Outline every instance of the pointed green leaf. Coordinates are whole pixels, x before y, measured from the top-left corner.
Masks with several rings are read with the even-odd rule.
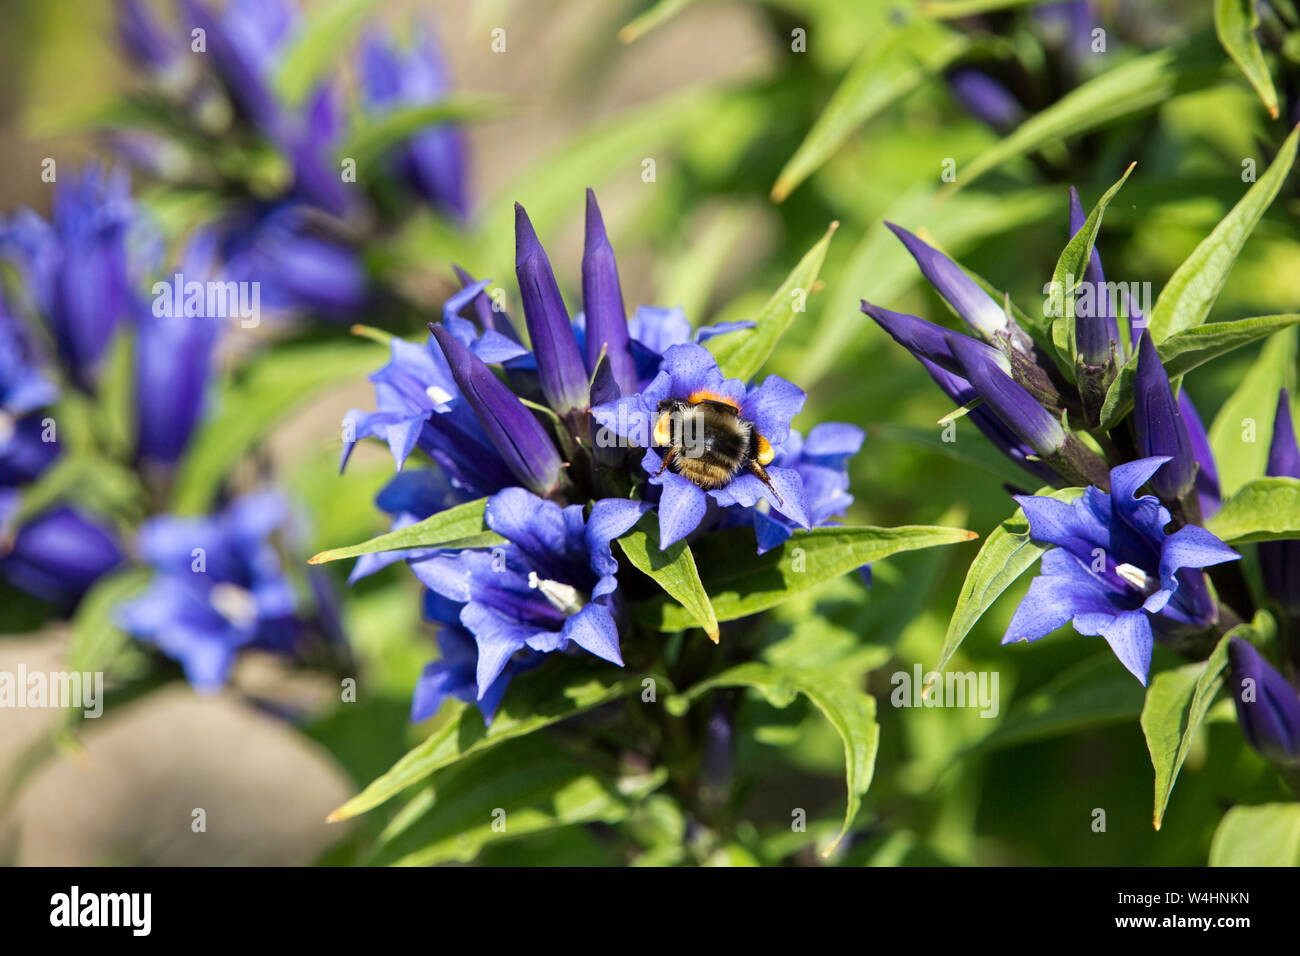
[[[1259,17],[1253,0],[1216,0],[1214,10],[1216,32],[1222,45],[1231,58],[1235,61],[1259,95],[1273,119],[1279,116],[1278,98],[1258,41],[1253,32],[1259,25]]]
[[[1207,660],[1160,673],[1153,678],[1148,689],[1140,720],[1155,772],[1154,828],[1159,829],[1180,770],[1191,747],[1193,738],[1222,684],[1222,673],[1227,663],[1227,643],[1229,635],[1225,635]],[[1233,629],[1233,634],[1249,632],[1249,624]]]
[[[846,75],[794,155],[787,161],[771,191],[771,198],[779,203],[839,149],[850,135],[876,114],[920,86],[930,77],[939,72],[969,48],[970,42],[960,33],[925,19],[916,19],[900,29],[888,29],[870,42]]]
[[[849,831],[858,813],[862,797],[868,790],[872,779],[879,739],[875,699],[859,688],[843,681],[834,674],[799,668],[779,668],[759,663],[740,664],[694,686],[684,693],[668,700],[666,704],[673,713],[682,714],[690,703],[709,690],[719,687],[744,686],[756,689],[775,707],[784,708],[801,692],[825,715],[842,739],[844,746],[848,799],[844,822],[839,834],[822,855],[829,855]]]
[[[659,0],[619,30],[618,37],[623,44],[630,44],[668,21],[688,6],[693,0]]]
[[[1206,527],[1228,545],[1237,545],[1252,542],[1300,538],[1300,480],[1287,477],[1264,477],[1248,483],[1225,502],[1222,508],[1206,521]]]
[[[512,683],[490,727],[486,727],[477,709],[455,701],[452,718],[357,795],[331,813],[330,822],[350,818],[378,806],[408,787],[427,778],[431,774],[458,761],[616,699],[641,691],[643,680],[649,677],[670,693],[672,686],[664,677],[640,674],[631,676],[609,664],[592,665],[584,661],[548,660],[544,680],[517,680]]]
[[[713,353],[725,378],[751,379],[761,368],[810,295],[838,223],[833,222],[823,237],[809,250],[755,318],[755,325],[751,328],[741,329],[715,336],[705,341],[705,346]]]
[[[504,543],[505,539],[487,527],[484,520],[487,498],[480,498],[442,511],[415,524],[378,536],[360,544],[323,551],[309,559],[309,564],[319,564],[376,552],[429,548],[457,549],[487,547]]]
[[[1171,380],[1177,379],[1199,366],[1233,350],[1300,323],[1300,312],[1247,318],[1238,320],[1205,324],[1173,334],[1157,346],[1157,351]],[[1100,416],[1100,428],[1109,429],[1119,422],[1133,407],[1133,387],[1136,377],[1137,357],[1135,352],[1122,367],[1109,388]]]
[[[1209,865],[1216,867],[1243,866],[1300,867],[1300,802],[1255,805],[1239,805],[1228,810],[1215,832],[1209,855]]]
[[[685,541],[678,541],[667,549],[661,551],[657,517],[653,515],[644,516],[636,527],[618,540],[622,550],[636,568],[656,581],[668,595],[678,602],[715,643],[719,640],[718,620],[703,585],[691,550]]]
[[[1296,156],[1300,133],[1298,126],[1286,139],[1267,171],[1257,180],[1228,214],[1177,269],[1161,292],[1148,319],[1150,333],[1156,343],[1162,342],[1176,332],[1196,327],[1204,323],[1246,241],[1288,177]]]
[[[991,532],[969,568],[945,636],[936,669],[942,671],[972,628],[1002,593],[1033,565],[1049,546],[1030,540],[1028,522],[1021,508]],[[1070,503],[1083,494],[1083,488],[1056,489],[1044,488],[1036,493]]]
[[[1296,328],[1286,328],[1266,341],[1256,360],[1242,378],[1239,385],[1220,409],[1209,429],[1208,435],[1218,468],[1221,496],[1226,499],[1248,482],[1264,475],[1272,427],[1280,389],[1286,387],[1294,392],[1296,372]]]
[[[794,595],[818,588],[835,577],[892,554],[972,540],[976,533],[960,529],[928,526],[906,526],[894,528],[852,527],[826,527],[795,535],[780,546],[757,556],[752,529],[740,528],[714,534],[697,542],[695,556],[704,586],[719,621],[738,619],[777,605]],[[634,615],[649,626],[668,632],[696,626],[693,616],[677,604],[661,597],[634,605]]]

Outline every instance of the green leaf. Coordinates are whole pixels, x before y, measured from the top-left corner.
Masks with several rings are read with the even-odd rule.
[[[781,202],[839,148],[849,136],[870,118],[917,88],[967,50],[970,44],[962,34],[925,19],[916,19],[900,29],[887,30],[869,43],[845,76],[803,141],[781,171],[771,191],[772,201]]]
[[[1296,157],[1300,131],[1298,126],[1286,139],[1267,171],[1255,182],[1228,214],[1177,269],[1161,292],[1148,318],[1150,333],[1157,344],[1179,331],[1202,325],[1206,319],[1247,239],[1286,181]]]
[[[1222,59],[1210,43],[1193,41],[1188,43],[1140,56],[1090,79],[1048,107],[1026,119],[1019,127],[972,161],[958,168],[958,179],[948,190],[968,185],[986,173],[1003,167],[1011,160],[1040,149],[1050,144],[1156,108],[1175,95],[1208,86],[1215,78]]]
[[[223,480],[247,451],[284,417],[309,402],[317,392],[335,384],[361,379],[383,361],[371,344],[350,340],[315,344],[288,346],[270,351],[251,361],[238,378],[226,386],[217,404],[217,414],[206,421],[197,434],[179,468],[173,492],[173,512],[180,514],[195,514],[207,511]]]
[[[310,558],[308,564],[320,564],[375,552],[427,548],[458,549],[488,547],[504,543],[504,538],[487,528],[484,518],[487,498],[481,498],[447,509],[417,523],[376,537],[362,543],[323,551]]]
[[[1287,477],[1265,477],[1248,483],[1227,500],[1219,511],[1206,521],[1206,528],[1227,544],[1236,545],[1252,542],[1300,538],[1300,480]]]
[[[1055,288],[1069,290],[1082,282],[1106,208],[1129,177],[1137,163],[1132,163],[1127,168],[1122,177],[1107,190],[1089,214],[1083,226],[1070,240],[1062,252],[1055,267],[1052,279]],[[1053,343],[1068,367],[1074,366],[1077,351],[1073,294],[1066,294],[1064,298],[1064,315],[1055,319],[1052,326]]]
[[[344,60],[347,49],[355,40],[378,4],[376,0],[331,0],[313,6],[280,58],[279,68],[274,80],[275,89],[290,106],[301,103],[326,72]]]
[[[1279,112],[1277,95],[1258,41],[1253,32],[1259,25],[1259,18],[1253,0],[1216,0],[1214,8],[1215,29],[1220,42],[1231,58],[1235,61],[1259,95],[1273,119],[1278,118]]]
[[[137,568],[115,572],[100,578],[81,600],[71,624],[71,636],[66,653],[69,670],[81,672],[105,671],[130,638],[116,625],[116,609],[118,605],[143,591],[151,577],[151,572]]]
[[[783,708],[792,702],[796,694],[802,693],[825,715],[842,739],[844,746],[848,799],[843,826],[832,843],[822,854],[829,855],[848,832],[859,811],[861,800],[872,780],[879,739],[875,699],[860,689],[841,680],[834,674],[800,668],[776,668],[762,663],[745,663],[737,666],[695,685],[686,692],[665,702],[671,713],[682,714],[691,702],[709,690],[719,687],[743,686],[757,689],[774,707]]]
[[[1030,6],[1044,5],[1055,0],[919,0],[917,7],[922,14],[935,18],[957,18],[990,12]]]
[[[463,759],[611,701],[641,691],[643,679],[649,678],[671,691],[671,683],[664,678],[652,675],[623,676],[608,663],[597,667],[581,661],[548,661],[544,680],[520,680],[513,682],[490,727],[485,727],[478,709],[456,702],[453,718],[396,762],[385,774],[370,783],[362,792],[329,814],[329,822],[347,819],[378,806],[406,788]]]
[[[659,0],[619,30],[618,37],[623,44],[631,44],[675,16],[688,6],[694,0]]]
[[[1241,379],[1240,384],[1220,409],[1209,430],[1208,435],[1218,468],[1221,496],[1226,499],[1248,482],[1265,474],[1272,420],[1275,415],[1280,389],[1294,387],[1296,359],[1296,329],[1288,328],[1270,338],[1264,345],[1257,359]]]
[[[1178,775],[1191,747],[1193,738],[1222,684],[1222,673],[1227,664],[1228,638],[1234,634],[1243,635],[1251,630],[1250,625],[1240,625],[1221,639],[1207,660],[1160,673],[1150,683],[1140,720],[1155,771],[1154,828],[1159,830]]]
[[[340,158],[354,159],[360,176],[366,176],[379,167],[379,160],[390,150],[426,128],[449,123],[494,116],[502,111],[503,103],[489,99],[454,97],[431,103],[397,109],[359,123],[335,153]]]
[[[374,853],[366,862],[371,865],[426,866],[452,861],[471,862],[485,846],[585,822],[619,823],[627,814],[627,804],[615,788],[553,744],[537,736],[509,744],[439,771],[382,833]]]
[[[946,633],[936,668],[941,673],[969,632],[1002,593],[1030,567],[1049,546],[1032,541],[1029,536],[1029,524],[1021,508],[1014,515],[1002,523],[989,535],[969,568]],[[1056,489],[1043,488],[1036,493],[1071,503],[1083,494],[1083,488]]]
[[[690,548],[684,540],[676,542],[666,550],[660,550],[657,516],[647,515],[641,519],[637,526],[618,540],[624,553],[636,568],[656,581],[665,592],[682,606],[715,644],[719,639],[718,621],[703,585]]]
[[[1171,382],[1201,365],[1235,349],[1300,323],[1300,313],[1292,313],[1246,318],[1238,320],[1205,324],[1173,334],[1156,347]],[[1136,351],[1123,366],[1109,388],[1100,416],[1100,428],[1107,429],[1113,427],[1132,409],[1137,363]]]
[[[748,381],[756,374],[770,355],[811,292],[825,257],[831,238],[839,225],[833,222],[822,239],[809,250],[755,318],[755,325],[751,328],[741,329],[715,336],[704,342],[715,358],[725,378],[736,378]]]
[[[718,621],[735,620],[777,605],[794,595],[818,588],[837,576],[896,553],[968,541],[976,537],[975,533],[961,529],[927,526],[905,526],[894,528],[856,527],[826,527],[795,535],[783,544],[760,555],[754,553],[753,529],[740,528],[714,534],[697,542],[695,557]],[[637,618],[657,630],[676,631],[696,626],[691,613],[662,597],[638,603],[633,610]]]
[[[1209,865],[1217,867],[1242,866],[1265,866],[1288,867],[1300,866],[1300,803],[1292,802],[1233,807],[1225,814],[1214,834],[1209,856]]]

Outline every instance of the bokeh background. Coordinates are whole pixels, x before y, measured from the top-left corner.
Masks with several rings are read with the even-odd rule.
[[[852,466],[853,524],[956,524],[986,534],[1011,511],[1006,483],[1026,480],[959,420],[955,442],[943,442],[938,419],[951,410],[920,367],[857,309],[860,298],[948,323],[952,317],[881,222],[887,218],[924,235],[1029,311],[1037,308],[1067,233],[1067,186],[1077,187],[1088,207],[1135,161],[1138,167],[1107,214],[1098,243],[1110,280],[1162,283],[1243,193],[1242,160],[1265,166],[1291,124],[1272,117],[1214,42],[1209,2],[1085,3],[1089,27],[1105,30],[1105,52],[1078,51],[1079,26],[1038,10],[1013,9],[948,22],[967,42],[948,69],[912,78],[870,75],[893,24],[915,14],[909,3],[796,0],[688,3],[628,43],[619,34],[648,4],[589,0],[385,2],[370,26],[406,30],[414,17],[434,25],[457,90],[500,100],[493,114],[469,123],[471,220],[461,234],[429,215],[413,215],[387,245],[413,295],[434,310],[452,289],[449,261],[504,282],[512,277],[512,201],[527,205],[570,301],[577,301],[584,187],[598,190],[629,304],[681,305],[697,325],[751,315],[833,220],[839,223],[818,289],[767,367],[810,392],[797,428],[830,418],[861,424],[869,438]],[[969,635],[951,668],[999,672],[1001,713],[889,707],[890,674],[934,665],[966,569],[978,544],[900,556],[878,565],[870,593],[848,578],[773,614],[773,629],[820,612],[827,640],[860,643],[881,708],[882,745],[855,838],[835,861],[850,864],[1202,864],[1225,805],[1275,785],[1221,707],[1188,760],[1162,830],[1151,827],[1152,769],[1139,725],[1142,690],[1094,640],[1065,632],[1031,646],[998,646],[1027,576]],[[362,680],[357,703],[339,702],[336,677],[256,654],[241,660],[231,687],[215,696],[199,695],[137,647],[125,646],[109,673],[123,695],[102,719],[63,734],[51,712],[0,710],[0,853],[13,864],[356,862],[386,819],[382,810],[350,824],[325,825],[324,816],[424,736],[407,721],[410,687],[433,646],[409,575],[393,569],[342,592],[343,621]],[[45,156],[67,169],[110,152],[83,120],[140,80],[115,43],[112,5],[103,0],[7,1],[0,45],[0,210],[49,210],[53,190],[39,175]],[[362,446],[345,476],[338,475],[339,421],[349,408],[369,406],[364,374],[303,396],[265,437],[258,466],[301,502],[304,555],[386,530],[371,500],[392,470],[386,449]],[[1150,53],[1208,39],[1203,73],[1108,115],[1102,108],[1041,147],[1003,154],[975,179],[965,172],[1005,141],[953,89],[951,69],[970,64],[1006,80],[1031,114],[1052,105],[1071,89]],[[793,804],[835,815],[843,799],[842,748],[832,730],[803,704],[781,711],[750,701],[742,714],[738,761],[746,818],[779,824]],[[1293,176],[1247,246],[1215,308],[1216,320],[1292,310],[1300,300],[1300,194]],[[848,129],[779,203],[771,193],[848,74],[879,86],[879,107]],[[0,614],[0,669],[60,660],[69,625],[30,611],[8,590]],[[480,863],[628,862],[595,825],[487,848]],[[1234,388],[1259,349],[1249,349],[1191,375],[1185,385],[1209,419]],[[412,335],[425,320],[416,314],[387,317],[387,328]],[[191,833],[190,810],[207,809],[208,833]],[[490,49],[495,28],[506,30],[506,52]],[[1094,809],[1106,809],[1107,831],[1093,832]]]

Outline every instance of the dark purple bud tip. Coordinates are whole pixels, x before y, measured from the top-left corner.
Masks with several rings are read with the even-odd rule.
[[[1135,404],[1134,419],[1139,453],[1143,457],[1165,456],[1170,458],[1151,479],[1151,485],[1161,498],[1172,501],[1183,497],[1195,484],[1196,462],[1191,439],[1156,348],[1149,336],[1143,335],[1139,343],[1138,364],[1135,381]]]
[[[961,374],[969,381],[976,392],[1007,427],[1040,456],[1054,456],[1066,446],[1067,434],[1059,421],[996,363],[990,360],[982,345],[967,337],[951,332],[947,338],[953,354],[961,366]]]
[[[587,373],[564,302],[547,256],[523,207],[516,202],[516,270],[527,328],[536,358],[542,391],[552,409],[562,416],[574,409],[586,408],[589,403]]]
[[[629,334],[615,255],[609,241],[594,192],[590,187],[587,191],[585,244],[582,266],[583,299],[586,324],[587,367],[595,370],[603,348],[609,359],[610,369],[623,394],[632,394],[636,389],[637,380],[635,363],[630,348]]]

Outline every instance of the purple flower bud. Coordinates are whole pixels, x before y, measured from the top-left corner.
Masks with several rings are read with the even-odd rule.
[[[1099,254],[1094,246],[1082,280],[1091,287],[1093,307],[1075,311],[1075,335],[1077,351],[1083,356],[1083,363],[1092,366],[1103,366],[1109,360],[1112,347],[1119,349],[1118,325],[1108,295]],[[1075,188],[1070,186],[1070,234],[1072,239],[1085,225],[1087,217]]]
[[[515,476],[528,488],[542,496],[549,494],[560,483],[562,463],[555,445],[535,417],[489,368],[444,327],[430,323],[429,327],[445,356],[457,385],[482,425],[490,441]]]
[[[185,449],[202,413],[219,327],[214,318],[147,315],[137,326],[135,398],[137,429],[137,458],[169,465],[177,461]]]
[[[589,403],[587,374],[564,302],[547,256],[523,207],[516,202],[516,270],[527,328],[536,358],[542,390],[550,407],[561,416],[574,409],[586,408]]]
[[[1234,637],[1229,641],[1229,690],[1232,695],[1243,734],[1252,747],[1276,764],[1286,767],[1300,766],[1300,693],[1247,641]]]
[[[1162,499],[1175,500],[1184,496],[1195,485],[1196,461],[1190,436],[1155,346],[1145,334],[1140,340],[1135,385],[1135,427],[1139,454],[1143,457],[1166,457],[1170,459],[1155,474],[1151,480],[1152,487]]]
[[[1007,330],[1009,322],[1004,307],[998,303],[954,262],[907,230],[887,221],[885,225],[901,240],[917,263],[925,277],[952,307],[961,318],[982,336],[992,339],[995,334]]]
[[[637,389],[636,367],[630,349],[629,334],[616,261],[593,190],[589,188],[587,194],[585,245],[582,266],[583,297],[586,326],[587,365],[594,370],[603,347],[609,358],[611,372],[623,394],[633,394]]]
[[[493,309],[491,301],[485,289],[472,299],[471,304],[481,327],[485,330],[490,330],[499,332],[519,344],[521,340],[508,314],[503,310],[498,312]],[[474,284],[476,280],[465,270],[457,265],[453,265],[453,270],[464,289]]]
[[[15,586],[52,603],[66,605],[73,603],[101,576],[122,562],[123,554],[110,531],[68,506],[59,506],[38,516],[19,530],[11,549],[0,558],[5,575]]]
[[[950,338],[962,338],[968,343],[971,351],[1005,372],[1010,373],[1010,364],[1002,353],[993,347],[964,336],[958,336],[946,328],[909,314],[893,312],[862,300],[861,310],[872,318],[901,345],[917,357],[929,361],[954,374],[965,377],[965,373],[950,345]]]
[[[1300,541],[1263,541],[1258,548],[1262,580],[1269,596],[1291,615],[1300,614]],[[1287,477],[1300,479],[1300,449],[1297,445],[1290,407],[1289,393],[1283,388],[1279,395],[1266,471],[1269,477]]]
[[[962,68],[953,71],[948,77],[949,88],[962,107],[974,117],[999,132],[1005,132],[1017,126],[1025,116],[1024,108],[1005,86],[987,74],[972,68]]]
[[[178,52],[176,46],[161,27],[146,3],[141,0],[117,0],[116,24],[119,39],[123,47],[132,58],[152,71],[163,72],[174,62]]]
[[[997,363],[990,360],[984,346],[967,337],[950,332],[948,339],[951,350],[961,367],[960,372],[971,384],[977,393],[1006,426],[1040,456],[1052,456],[1064,449],[1068,437],[1060,422],[1025,389],[1013,380]]]

